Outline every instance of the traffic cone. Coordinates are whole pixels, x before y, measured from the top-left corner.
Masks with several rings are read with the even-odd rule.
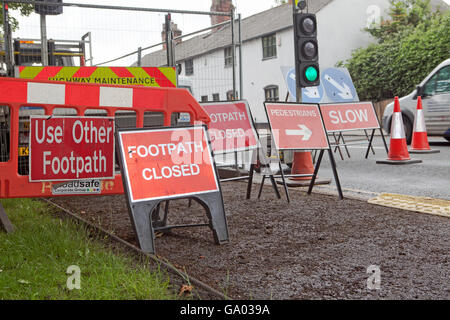
[[[290,182],[286,183],[290,187],[300,187],[309,186],[315,169],[312,159],[311,152],[307,151],[298,151],[294,153],[293,161],[292,165],[291,174],[300,174],[311,175],[311,177],[289,177]],[[329,184],[331,183],[331,179],[319,179],[317,175],[314,185],[318,185]]]
[[[406,137],[405,133],[403,120],[398,97],[395,97],[394,107],[391,124],[391,135],[390,146],[387,160],[380,160],[375,162],[378,164],[404,164],[421,163],[421,160],[413,160],[410,156],[407,147]]]
[[[412,140],[411,146],[410,153],[439,153],[439,150],[431,150],[427,137],[427,133],[424,116],[422,105],[422,100],[420,96],[418,96],[417,109],[416,109],[414,125]]]
[[[313,175],[314,171],[314,167],[312,159],[311,152],[294,152],[291,175],[292,174],[308,174]],[[293,180],[311,180],[312,177],[291,177],[288,179]]]

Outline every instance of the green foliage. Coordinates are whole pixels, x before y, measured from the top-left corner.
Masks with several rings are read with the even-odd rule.
[[[12,11],[16,11],[18,10],[22,16],[29,16],[34,10],[34,6],[31,4],[8,3],[9,11],[9,22],[13,31],[17,29],[19,24],[16,18],[14,18],[11,14]],[[3,31],[3,10],[0,9],[0,23],[1,31]]]
[[[391,0],[390,19],[382,22],[379,28],[365,29],[379,42],[354,51],[351,58],[345,63],[339,64],[348,68],[356,87],[360,99],[377,101],[408,94],[420,83],[427,74],[441,62],[449,57],[450,49],[450,12],[432,11],[428,0]]]

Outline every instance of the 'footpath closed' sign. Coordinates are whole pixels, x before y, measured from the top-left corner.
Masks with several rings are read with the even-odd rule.
[[[242,101],[237,102],[227,102],[205,103],[201,104],[202,108],[207,112],[211,119],[208,131],[210,136],[212,147],[215,153],[223,153],[241,151],[255,149],[258,147],[258,140],[256,132],[252,125],[252,121],[248,107],[246,102]]]
[[[209,145],[204,127],[196,127],[194,128],[169,128],[165,129],[125,131],[119,132],[119,140],[122,151],[122,162],[124,166],[125,177],[131,202],[137,202],[171,198],[218,191],[219,187]]]
[[[65,117],[31,116],[30,121],[30,181],[63,181],[93,179],[112,179],[114,175],[114,119],[106,117]]]

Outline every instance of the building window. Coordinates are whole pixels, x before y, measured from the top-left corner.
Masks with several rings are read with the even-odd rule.
[[[219,101],[220,101],[220,97],[219,93],[215,93],[214,95],[213,93],[213,100],[214,102]]]
[[[208,102],[208,96],[201,96],[201,102]]]
[[[278,86],[272,85],[264,88],[265,96],[265,100],[268,101],[278,101],[279,99],[279,91]]]
[[[263,59],[269,58],[276,57],[277,53],[276,46],[276,34],[272,34],[261,38],[263,39],[262,40],[263,56]]]
[[[224,49],[224,53],[225,67],[230,66],[232,66],[233,62],[232,47],[229,47]]]
[[[191,60],[186,60],[185,63],[185,74],[188,75],[192,75],[194,74],[194,70],[193,59],[189,59]]]

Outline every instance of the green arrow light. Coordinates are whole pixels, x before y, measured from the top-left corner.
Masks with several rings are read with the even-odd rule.
[[[305,75],[306,79],[310,82],[315,82],[317,80],[318,76],[318,72],[316,68],[312,66],[309,66],[305,71]]]

